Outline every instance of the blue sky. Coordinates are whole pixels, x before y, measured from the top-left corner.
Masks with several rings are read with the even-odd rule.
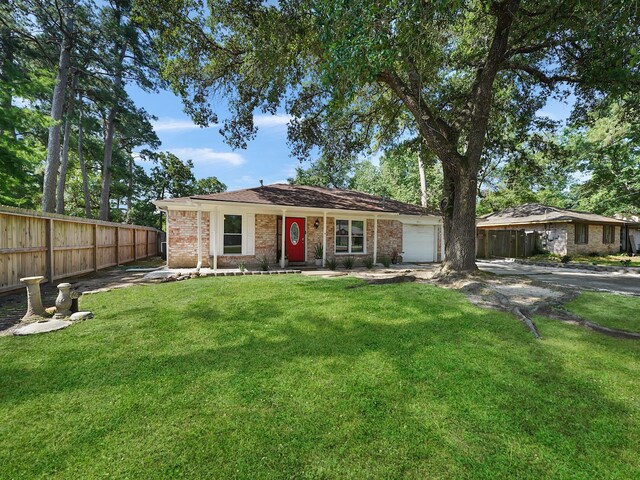
[[[162,90],[157,93],[147,93],[136,87],[129,87],[128,91],[137,106],[145,108],[148,112],[159,119],[152,123],[162,143],[159,151],[170,151],[184,161],[191,159],[194,163],[194,175],[198,178],[214,176],[227,185],[229,190],[259,186],[260,178],[266,184],[284,182],[295,173],[295,167],[299,165],[298,160],[290,156],[286,135],[286,125],[289,118],[285,115],[259,115],[254,118],[259,131],[255,139],[248,143],[248,148],[244,150],[234,150],[224,142],[217,125],[204,129],[195,125],[184,112],[181,100],[170,91]],[[222,104],[215,107],[221,121],[228,115],[226,105]]]
[[[173,152],[183,161],[190,159],[194,162],[194,173],[197,179],[214,175],[231,190],[256,187],[261,179],[267,184],[284,182],[295,173],[295,167],[300,165],[297,159],[291,157],[286,136],[286,125],[289,118],[285,115],[257,115],[254,120],[259,129],[256,138],[248,143],[248,148],[244,150],[234,150],[224,142],[217,126],[203,129],[195,125],[184,112],[181,100],[170,91],[162,90],[157,93],[147,93],[131,85],[128,90],[136,105],[143,108],[159,119],[153,123],[155,130],[162,143],[160,150]],[[554,120],[563,120],[568,117],[573,98],[569,97],[569,104],[550,99],[546,106],[538,113],[547,116]],[[227,106],[223,103],[214,107],[221,121],[228,115]]]

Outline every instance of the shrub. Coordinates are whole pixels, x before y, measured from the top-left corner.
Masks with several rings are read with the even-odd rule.
[[[323,247],[321,243],[317,243],[314,247],[314,255],[315,259],[319,259],[318,260],[323,258]]]
[[[397,249],[393,249],[390,256],[390,260],[392,264],[396,264],[400,263],[400,253]]]
[[[326,260],[326,266],[331,270],[336,270],[337,266],[337,261],[333,258]]]
[[[386,255],[382,255],[380,258],[380,263],[386,268],[388,268],[391,264],[391,259]]]
[[[268,271],[270,267],[269,265],[269,261],[266,255],[263,255],[260,259],[260,269],[263,271]]]
[[[600,255],[600,253],[598,252],[589,252],[588,255],[588,257],[599,257]]]
[[[374,265],[373,260],[374,259],[370,256],[368,256],[364,258],[362,262],[364,266],[368,269],[372,269]]]
[[[244,261],[240,261],[238,264],[238,269],[239,267],[240,272],[245,272],[247,270],[246,265]]]
[[[343,265],[346,270],[351,270],[354,266],[354,259],[351,257],[346,257],[343,261]]]
[[[564,255],[560,257],[560,262],[564,264],[569,263],[572,259],[573,258],[569,255]]]

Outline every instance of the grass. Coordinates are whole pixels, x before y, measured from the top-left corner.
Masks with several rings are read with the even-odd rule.
[[[83,297],[81,307],[95,311],[97,318],[42,337],[0,337],[0,478],[385,478],[640,478],[640,343],[609,338],[577,327],[546,319],[536,320],[545,340],[537,341],[510,315],[474,307],[457,293],[422,284],[347,287],[361,284],[353,278],[322,279],[293,276],[204,278],[177,283],[126,289]]]
[[[614,266],[619,267],[623,266],[623,262],[630,261],[629,267],[640,267],[640,256],[628,257],[630,256],[621,254],[619,255],[605,255],[592,257],[587,255],[570,255],[571,259],[570,263],[576,264],[577,263],[582,264],[610,266]],[[551,254],[541,254],[530,257],[530,260],[539,261],[560,262],[560,256]]]
[[[583,318],[607,327],[630,331],[640,332],[640,297],[635,297],[596,292],[583,292],[578,298],[566,305],[567,309],[573,313]]]

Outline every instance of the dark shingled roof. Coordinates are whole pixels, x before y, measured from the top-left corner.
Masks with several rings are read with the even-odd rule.
[[[540,204],[532,203],[519,206],[508,208],[498,212],[491,213],[480,218],[477,223],[478,227],[497,225],[522,224],[535,223],[559,223],[563,222],[582,223],[615,224],[622,225],[626,222],[617,219],[590,213],[557,208]]]
[[[199,195],[188,197],[193,200],[197,200],[277,206],[289,206],[325,209],[334,209],[388,213],[395,213],[407,215],[438,215],[419,206],[405,203],[357,191],[340,189],[333,189],[311,186],[280,184],[274,184],[254,188],[204,195]],[[187,198],[165,200],[171,202],[179,202]]]

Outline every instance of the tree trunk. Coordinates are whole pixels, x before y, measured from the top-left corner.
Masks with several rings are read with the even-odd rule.
[[[80,93],[78,101],[79,102],[78,141],[78,158],[81,171],[85,213],[86,218],[92,218],[92,213],[86,165],[84,160],[83,149],[83,109],[82,96]]]
[[[133,184],[133,164],[134,162],[132,154],[129,154],[128,173],[129,173],[128,184],[127,207],[127,218],[129,217],[131,210],[132,206]]]
[[[44,176],[42,204],[43,212],[54,212],[56,205],[56,190],[58,170],[60,165],[60,152],[61,122],[63,110],[73,42],[72,35],[74,24],[71,14],[71,5],[66,1],[64,10],[66,17],[66,32],[63,27],[58,70],[52,99],[51,114],[53,124],[49,129],[47,149],[47,156]]]
[[[426,177],[424,163],[422,155],[422,150],[421,147],[418,151],[418,166],[420,181],[420,190],[421,206],[425,208],[427,207],[427,192]]]
[[[62,153],[60,167],[60,174],[57,188],[56,213],[60,214],[64,214],[64,194],[65,190],[68,165],[71,130],[75,100],[75,96],[78,82],[78,74],[76,73],[73,77],[68,107],[66,115]]]
[[[113,146],[113,143],[115,131],[115,120],[116,116],[115,107],[112,107],[108,115],[106,131],[101,184],[101,194],[99,212],[99,220],[109,220],[110,206],[109,202],[110,196],[110,186],[112,174],[111,170]]]
[[[477,175],[478,168],[476,161],[470,166],[468,161],[463,164],[447,161],[443,161],[444,183],[444,198],[441,205],[442,209],[445,247],[445,256],[442,266],[442,273],[455,272],[473,272],[476,268],[475,262],[476,212]]]
[[[3,33],[1,41],[3,50],[5,55],[2,61],[2,67],[0,71],[0,81],[8,85],[10,84],[11,80],[7,72],[13,66],[14,58],[14,42],[12,38],[11,33],[8,29],[3,29]],[[10,87],[5,89],[5,93],[0,100],[0,108],[8,112],[12,106],[13,91]],[[16,139],[16,133],[14,128],[9,127],[10,129],[9,133],[12,138]],[[4,135],[5,131],[0,128],[0,136]]]
[[[111,169],[117,107],[117,105],[113,105],[110,109],[107,120],[102,174],[100,206],[99,211],[99,220],[109,220],[110,208],[109,202],[111,178],[112,174]],[[120,47],[119,61],[114,79],[114,94],[117,96],[122,85],[122,65],[126,51],[126,44]]]

